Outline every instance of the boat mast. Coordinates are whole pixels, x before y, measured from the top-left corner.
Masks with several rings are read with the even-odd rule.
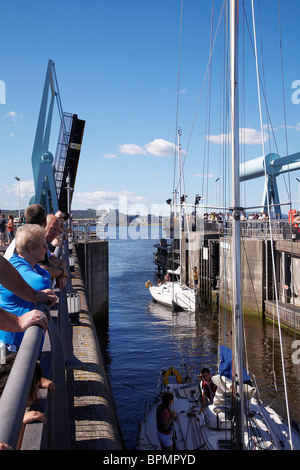
[[[238,90],[238,33],[239,11],[239,0],[230,0],[230,48],[231,52],[230,59],[231,89],[231,151],[232,173],[232,202],[233,206],[232,259],[233,320],[233,383],[235,398],[235,408],[236,430],[235,434],[236,442],[236,448],[239,450],[244,448],[244,410],[243,387],[243,321],[241,305],[241,290],[240,286],[241,270],[240,220],[240,214],[241,210],[240,206],[239,177],[239,113]]]
[[[180,136],[182,135],[182,131],[179,127],[178,130],[178,166],[179,188],[179,218],[178,222],[179,236],[179,246],[180,268],[180,284],[181,286],[182,278],[182,203],[181,198],[182,194],[181,183],[182,173],[181,152],[181,147]]]

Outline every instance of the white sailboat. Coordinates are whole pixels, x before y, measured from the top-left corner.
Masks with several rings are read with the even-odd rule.
[[[156,429],[156,408],[161,402],[162,394],[166,391],[172,392],[174,397],[173,406],[178,418],[173,424],[173,441],[175,450],[222,450],[226,449],[243,450],[300,450],[298,432],[291,425],[287,406],[287,421],[271,408],[261,402],[254,382],[250,382],[245,376],[244,337],[240,279],[241,266],[240,261],[240,217],[239,172],[238,80],[237,48],[239,0],[230,0],[230,57],[231,75],[230,79],[231,93],[231,142],[233,219],[232,220],[232,241],[234,255],[232,259],[233,293],[232,324],[232,351],[225,347],[222,351],[219,372],[212,379],[217,388],[213,401],[201,414],[200,385],[196,378],[187,377],[186,380],[173,366],[161,373],[155,399],[141,420],[137,448],[141,450],[161,450]]]
[[[173,281],[168,282],[155,286],[149,284],[149,291],[153,299],[157,302],[161,304],[166,306],[171,307],[177,310],[185,310],[195,312],[196,308],[196,294],[194,290],[184,285],[179,282]]]
[[[155,286],[148,280],[146,283],[146,287],[148,288],[151,295],[154,300],[159,303],[173,308],[177,310],[185,310],[195,312],[196,310],[198,299],[196,291],[186,285],[182,281],[182,274],[181,267],[180,264],[176,270],[167,270],[168,274],[171,274],[173,279],[171,281],[163,282]],[[176,230],[177,229],[179,240],[179,247],[180,261],[181,259],[181,245],[182,229],[181,225],[182,217],[182,202],[172,201],[174,202],[173,206],[180,208]],[[181,151],[180,139],[181,131],[179,128],[178,133],[178,163],[179,185],[179,197],[181,194],[181,182],[182,174]],[[175,189],[174,194],[174,199],[177,198],[177,192]],[[173,226],[173,221],[171,221],[171,226]]]

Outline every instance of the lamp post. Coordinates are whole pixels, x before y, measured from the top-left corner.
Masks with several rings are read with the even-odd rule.
[[[16,176],[15,178],[18,182],[18,198],[19,214],[19,223],[20,221],[20,181],[21,181],[19,177]]]
[[[220,178],[218,177],[215,181],[215,205],[217,209],[217,182],[218,182]]]
[[[166,202],[170,207],[170,224],[169,222],[170,232],[169,236],[172,240],[174,236],[174,213],[172,203],[172,199],[170,198],[166,200]]]

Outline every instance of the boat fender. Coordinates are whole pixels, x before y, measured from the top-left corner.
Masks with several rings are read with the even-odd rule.
[[[165,373],[163,378],[163,382],[166,387],[169,382],[169,378],[170,376],[174,376],[176,377],[176,381],[179,385],[180,384],[182,383],[182,379],[181,375],[178,370],[177,370],[172,367],[170,367]]]
[[[152,284],[150,280],[148,280],[145,285],[147,288],[152,287]]]

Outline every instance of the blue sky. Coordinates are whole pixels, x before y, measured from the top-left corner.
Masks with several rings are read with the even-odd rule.
[[[73,201],[73,209],[119,207],[121,199],[129,212],[152,211],[172,196],[177,97],[181,0],[25,0],[15,0],[11,2],[1,2],[1,56],[0,79],[5,85],[5,96],[0,105],[0,207],[4,209],[18,208],[18,188],[14,176],[21,177],[21,206],[26,208],[33,190],[31,157],[48,59],[54,60],[64,112],[76,113],[86,124]],[[193,203],[195,194],[201,194],[210,205],[219,202],[228,184],[221,160],[223,147],[216,137],[223,133],[220,92],[224,82],[220,77],[220,67],[224,68],[221,53],[224,40],[224,25],[220,25],[214,48],[212,74],[207,76],[191,138],[191,131],[209,57],[212,0],[184,0],[180,62],[178,124],[182,129],[181,145],[184,152],[188,148],[185,163],[185,186],[188,202]],[[280,13],[283,57],[285,106],[288,141],[286,146],[279,37],[278,0],[262,0],[261,5],[255,0],[259,63],[261,68],[260,23],[262,31],[264,66],[268,104],[280,157],[300,151],[300,106],[297,102],[300,75],[298,19],[300,15],[300,3],[296,0],[280,0]],[[245,37],[245,59],[241,55],[240,63],[244,64],[246,99],[241,104],[241,127],[245,128],[246,143],[240,158],[248,160],[262,155],[255,68],[247,31]],[[290,184],[293,207],[298,208],[300,170],[278,180],[281,202],[288,201],[287,188]],[[242,185],[241,195],[242,205],[260,205],[264,182],[262,178]],[[55,154],[58,131],[58,113],[55,109],[49,151]],[[213,29],[215,33],[222,4],[222,0],[215,0]],[[277,150],[267,132],[265,136],[266,153]],[[251,2],[246,0],[247,17],[252,36]],[[207,85],[211,82],[211,105],[208,109]],[[266,130],[267,120],[263,105],[263,123]],[[208,176],[204,183],[203,173]]]

